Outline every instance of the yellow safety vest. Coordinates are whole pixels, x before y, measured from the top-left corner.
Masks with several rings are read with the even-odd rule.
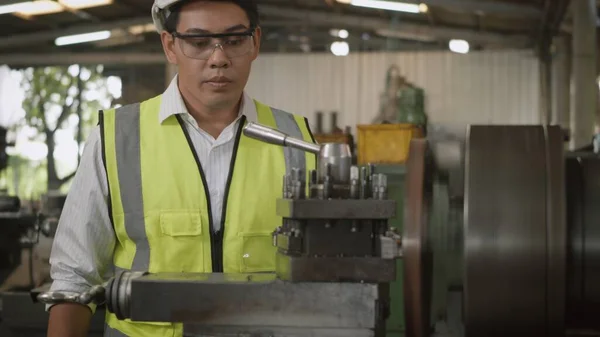
[[[212,219],[209,193],[202,169],[180,116],[174,115],[159,123],[161,95],[141,103],[101,112],[100,121],[104,161],[108,179],[110,213],[117,239],[113,262],[117,269],[136,271],[163,272],[222,272],[229,273],[274,272],[276,248],[272,246],[271,232],[283,221],[276,214],[276,199],[282,195],[282,177],[294,167],[305,168],[306,173],[315,168],[316,160],[314,154],[264,143],[245,136],[241,131],[246,122],[243,115],[237,132],[225,196],[221,230],[217,233],[211,230]],[[134,322],[118,319],[107,311],[105,336],[182,336],[182,324],[143,322]],[[255,101],[259,123],[276,128],[290,135],[314,142],[306,119],[265,105]]]

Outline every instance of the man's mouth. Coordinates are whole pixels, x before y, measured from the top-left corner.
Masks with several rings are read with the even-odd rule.
[[[215,76],[204,82],[207,84],[213,87],[217,88],[221,88],[226,86],[232,82],[229,78],[222,76]]]

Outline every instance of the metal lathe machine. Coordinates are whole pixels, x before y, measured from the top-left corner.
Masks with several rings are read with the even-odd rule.
[[[297,168],[284,177],[282,198],[275,200],[282,224],[274,224],[273,243],[278,249],[275,274],[149,274],[144,271],[123,273],[83,294],[41,293],[37,300],[46,303],[64,302],[103,303],[120,318],[143,321],[183,322],[185,336],[385,336],[384,324],[389,315],[389,288],[396,275],[396,259],[403,259],[406,336],[487,337],[520,337],[592,335],[600,330],[600,208],[593,204],[600,199],[600,159],[593,154],[563,151],[563,134],[558,127],[538,126],[469,126],[464,142],[426,139],[412,140],[407,170],[403,234],[392,230],[387,221],[395,216],[396,202],[388,198],[387,178],[370,167],[352,167],[347,145],[335,144],[312,145],[257,124],[248,124],[243,131],[247,136],[271,143],[315,153],[318,157],[317,170],[307,175]]]

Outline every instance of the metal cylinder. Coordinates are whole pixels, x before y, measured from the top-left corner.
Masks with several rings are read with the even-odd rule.
[[[451,178],[439,172],[447,168],[437,160],[428,160],[430,147],[426,140],[413,140],[408,162],[404,244],[405,280],[407,335],[426,337],[436,323],[461,326],[465,336],[563,336],[567,329],[597,329],[598,301],[598,257],[589,247],[597,246],[596,234],[589,225],[596,219],[592,200],[597,200],[592,190],[600,190],[591,175],[586,183],[581,182],[575,187],[565,176],[580,180],[600,168],[600,157],[596,167],[584,165],[580,157],[572,161],[573,171],[587,173],[564,172],[563,139],[559,127],[529,126],[472,126],[468,130],[464,161],[464,196],[450,194]],[[447,300],[450,293],[462,292],[457,307]],[[443,317],[446,310],[463,312],[464,317]],[[565,223],[565,203],[571,204],[569,221]],[[574,199],[573,195],[583,197],[583,201]],[[565,184],[571,191],[566,194]],[[586,210],[584,215],[579,208]],[[584,266],[583,261],[591,262]]]
[[[328,143],[323,145],[319,154],[319,165],[318,170],[319,180],[323,182],[327,174],[327,165],[330,165],[332,179],[334,184],[350,184],[350,171],[352,164],[352,157],[348,145],[339,143]]]
[[[337,113],[336,111],[332,111],[330,115],[330,133],[332,133],[336,132],[337,128]]]
[[[562,208],[564,204],[564,175],[562,171],[562,137],[558,128],[546,129],[540,126],[471,126],[466,146],[464,241],[464,299],[466,336],[558,336],[564,329],[565,281],[565,226]]]
[[[244,135],[267,143],[277,145],[286,146],[317,154],[321,151],[321,146],[292,137],[278,130],[253,122],[249,122],[243,129]]]
[[[316,114],[316,130],[315,130],[317,134],[322,134],[323,132],[323,114],[321,111],[317,111]]]
[[[131,318],[130,305],[131,307],[131,282],[135,279],[148,274],[147,272],[138,272],[122,271],[117,273],[113,279],[107,284],[106,291],[106,302],[108,311],[115,314],[117,318],[122,320],[124,319]]]
[[[317,170],[319,183],[323,183],[328,175],[326,166],[330,165],[330,183],[335,184],[350,184],[350,171],[352,164],[352,157],[350,149],[347,144],[337,143],[328,143],[320,145],[307,142],[303,140],[291,137],[286,134],[274,129],[255,123],[250,122],[244,127],[243,131],[246,136],[253,138],[272,144],[290,147],[313,153],[318,154],[318,166]]]

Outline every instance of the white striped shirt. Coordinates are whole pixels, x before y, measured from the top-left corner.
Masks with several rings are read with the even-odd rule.
[[[51,291],[59,291],[82,292],[94,285],[101,284],[114,274],[113,255],[116,239],[107,208],[108,189],[107,178],[102,159],[102,151],[100,129],[96,126],[88,137],[82,157],[64,206],[54,241],[50,259],[51,268],[50,273],[53,280]],[[178,88],[176,75],[162,96],[158,123],[162,123],[168,116],[178,114],[182,116],[205,175],[209,191],[214,231],[220,229],[223,200],[237,130],[241,115],[245,115],[248,121],[257,121],[256,107],[252,99],[244,92],[237,119],[223,130],[216,140],[198,126],[196,121],[188,112]],[[90,305],[93,311],[96,306]]]

